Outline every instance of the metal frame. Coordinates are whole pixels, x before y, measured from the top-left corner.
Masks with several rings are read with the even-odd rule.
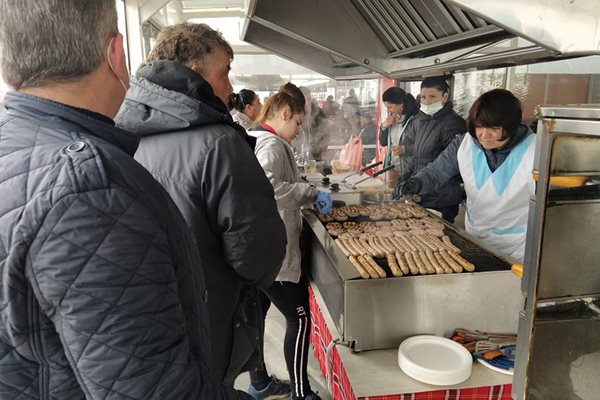
[[[573,377],[581,376],[586,370],[597,375],[597,365],[584,367],[585,355],[600,357],[600,273],[596,266],[599,257],[596,247],[589,247],[589,239],[593,240],[600,234],[597,222],[600,218],[600,196],[578,197],[585,187],[571,193],[571,197],[557,198],[550,186],[550,175],[600,175],[600,164],[597,155],[600,151],[600,105],[539,107],[537,112],[541,119],[537,134],[535,166],[539,177],[536,195],[531,199],[526,244],[524,272],[521,289],[526,298],[525,310],[520,311],[515,375],[513,382],[513,399],[539,400],[549,398],[577,398],[576,394],[587,393],[581,398],[593,398],[600,390],[600,383],[597,378],[573,384]],[[570,367],[577,358],[577,367]]]
[[[307,238],[309,245],[309,266],[313,283],[317,286],[341,338],[356,351],[397,347],[404,338],[417,334],[450,335],[455,328],[460,327],[498,332],[517,333],[518,312],[524,306],[519,291],[519,281],[510,271],[510,264],[500,260],[505,269],[493,269],[471,273],[397,277],[364,280],[350,263],[312,211],[303,211],[304,219],[310,229]],[[447,229],[454,235],[458,235],[468,242],[474,243],[469,236],[447,225]],[[490,258],[498,259],[496,255],[486,252]]]

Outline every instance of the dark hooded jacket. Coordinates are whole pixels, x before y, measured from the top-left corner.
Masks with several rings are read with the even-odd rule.
[[[401,160],[401,180],[405,180],[413,176],[430,163],[435,160],[454,138],[466,132],[466,122],[452,108],[452,104],[448,101],[441,110],[431,116],[420,111],[411,121],[404,132],[401,142],[404,146],[405,153]],[[432,208],[440,208],[458,205],[465,197],[464,191],[461,186],[461,178],[457,176],[448,181],[434,193],[422,196],[420,204],[425,207]]]
[[[142,137],[135,157],[166,189],[182,212],[195,237],[201,258],[200,266],[205,273],[208,289],[213,357],[211,365],[216,378],[230,384],[240,372],[245,369],[250,356],[257,348],[257,343],[264,322],[255,302],[256,286],[265,288],[271,285],[278,273],[285,254],[286,242],[285,228],[278,214],[273,189],[253,152],[249,137],[243,128],[234,123],[225,105],[214,93],[210,85],[198,74],[181,64],[168,61],[156,61],[143,66],[132,81],[124,103],[116,119],[118,125]]]
[[[182,216],[166,192],[133,157],[139,139],[115,127],[110,119],[94,113],[25,94],[10,92],[5,97],[6,111],[0,112],[0,275],[0,398],[69,400],[86,399],[248,399],[247,395],[223,386],[208,378],[209,358],[208,315],[205,280],[198,266],[199,257]]]

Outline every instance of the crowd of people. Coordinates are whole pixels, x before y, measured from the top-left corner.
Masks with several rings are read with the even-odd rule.
[[[234,51],[220,33],[203,24],[185,23],[163,28],[143,65],[129,78],[114,1],[40,0],[37,6],[23,7],[15,0],[0,2],[0,68],[10,88],[0,115],[0,230],[0,379],[4,397],[70,399],[319,399],[307,377],[310,322],[307,281],[301,269],[301,207],[313,207],[321,213],[331,213],[331,197],[299,179],[294,144],[301,132],[312,132],[309,155],[316,158],[326,150],[326,140],[314,134],[325,119],[343,111],[356,117],[360,138],[387,146],[386,164],[398,166],[397,195],[421,194],[423,205],[438,210],[451,222],[467,192],[467,229],[502,254],[521,259],[528,194],[532,191],[531,168],[534,138],[521,123],[520,103],[509,91],[495,90],[480,96],[471,109],[467,123],[452,110],[448,86],[443,78],[427,78],[421,85],[420,110],[413,97],[397,87],[384,92],[383,101],[389,113],[379,130],[370,113],[357,113],[355,94],[351,91],[339,110],[331,97],[320,109],[307,89],[288,83],[263,104],[251,89],[234,93],[228,76]],[[269,376],[264,358],[264,320],[271,302],[287,319],[283,352],[290,380]],[[251,383],[246,392],[234,389],[235,378],[249,370]]]

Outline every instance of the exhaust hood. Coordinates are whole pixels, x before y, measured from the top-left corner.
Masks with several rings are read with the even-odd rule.
[[[406,80],[476,68],[483,69],[600,54],[600,17],[595,0],[318,0],[248,0],[242,39],[247,42],[334,79],[355,79],[381,76]]]

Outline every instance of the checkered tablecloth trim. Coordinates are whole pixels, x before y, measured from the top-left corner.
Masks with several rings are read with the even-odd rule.
[[[311,288],[309,288],[312,327],[311,328],[311,341],[313,345],[315,357],[319,363],[319,367],[328,384],[333,400],[511,400],[512,384],[464,389],[449,389],[418,393],[363,397],[357,398],[354,394],[348,378],[336,348],[332,348],[327,360],[327,347],[333,340],[330,332],[326,325],[324,318]],[[330,376],[327,377],[327,362],[330,362]]]

